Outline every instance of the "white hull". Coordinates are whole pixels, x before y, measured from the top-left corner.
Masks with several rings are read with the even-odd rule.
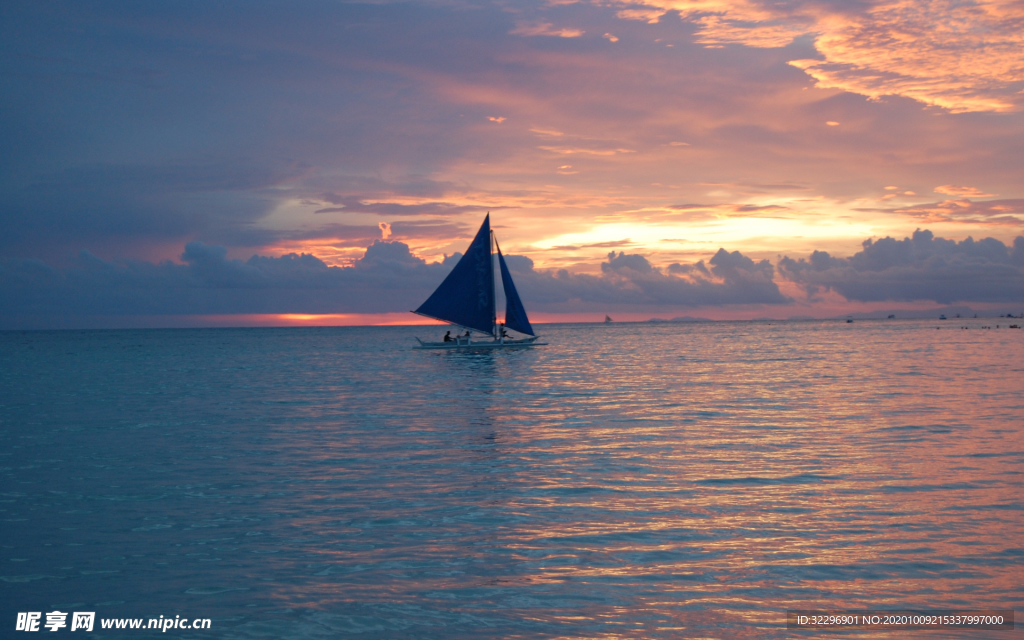
[[[462,338],[448,342],[425,342],[416,337],[420,345],[412,348],[417,349],[450,350],[456,351],[479,350],[486,350],[543,346],[547,344],[536,342],[537,336],[523,339],[505,339],[504,341],[490,340],[473,341]]]

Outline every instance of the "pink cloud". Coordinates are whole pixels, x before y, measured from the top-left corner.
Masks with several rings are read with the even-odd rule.
[[[519,23],[517,27],[509,32],[511,35],[530,36],[547,36],[567,38],[574,38],[582,36],[585,32],[583,30],[567,28],[555,28],[552,23]]]
[[[1024,225],[1024,199],[1011,199],[976,202],[966,199],[958,199],[894,209],[892,212],[911,216],[929,224],[941,222],[967,223],[988,226],[1000,226],[1019,227]]]
[[[629,8],[619,12],[620,18],[638,18],[645,12],[661,15],[671,10],[697,25],[696,41],[712,47],[733,44],[762,48],[784,47],[803,34],[813,36],[820,59],[795,59],[789,63],[811,76],[819,87],[857,93],[876,100],[888,95],[903,96],[956,113],[979,111],[1011,112],[1023,105],[1018,86],[1024,79],[1024,4],[1013,0],[883,0],[860,5],[830,5],[752,0],[624,0]]]

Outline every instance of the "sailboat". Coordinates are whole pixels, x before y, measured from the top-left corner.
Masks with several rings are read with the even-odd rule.
[[[536,346],[546,344],[536,342],[538,337],[531,325],[490,225],[488,213],[474,239],[461,259],[428,299],[413,313],[445,322],[468,330],[466,334],[438,342],[425,342],[417,337],[418,349],[494,349]],[[504,323],[498,323],[496,309],[496,291],[493,254],[496,249],[501,278],[506,300]],[[484,333],[490,338],[473,340],[472,331]],[[507,334],[506,327],[527,337],[514,338]]]

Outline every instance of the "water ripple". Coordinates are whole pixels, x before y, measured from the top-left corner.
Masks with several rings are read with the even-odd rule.
[[[214,618],[214,638],[726,637],[787,637],[784,611],[791,608],[1021,608],[1024,522],[1022,332],[935,332],[934,323],[908,322],[545,326],[548,347],[507,353],[426,353],[408,349],[428,328],[130,331],[0,333],[0,514],[3,550],[0,590],[6,614],[84,601],[106,617],[178,614]]]

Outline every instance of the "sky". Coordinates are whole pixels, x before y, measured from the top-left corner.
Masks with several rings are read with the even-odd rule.
[[[1024,314],[1024,5],[1018,0],[734,0],[307,2],[7,2],[0,11],[0,328],[406,323],[467,247],[487,211],[532,320],[540,321],[701,317],[717,319],[815,317],[895,309],[924,310],[957,305],[994,313]]]

